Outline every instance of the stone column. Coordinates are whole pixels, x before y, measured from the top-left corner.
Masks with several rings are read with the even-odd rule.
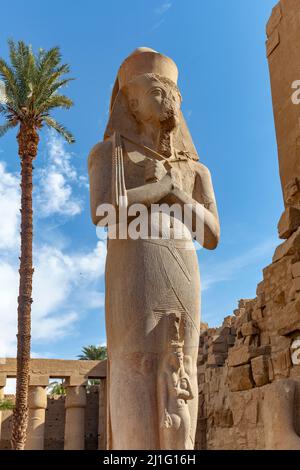
[[[299,51],[300,29],[300,13],[298,0],[281,0],[273,9],[272,14],[268,22],[266,30],[267,34],[267,54],[269,65],[274,115],[278,150],[279,166],[285,210],[279,222],[278,229],[280,238],[287,239],[300,225],[300,210],[299,206],[300,196],[300,92],[300,75],[299,71],[300,61]]]
[[[86,396],[86,389],[84,385],[68,385],[66,391],[66,397],[65,406],[66,410],[65,427],[64,450],[84,450],[85,444],[85,418]]]
[[[0,375],[0,402],[4,397],[4,388],[6,384],[6,376],[2,375]],[[0,409],[0,442],[1,440],[1,435],[2,417],[2,412]]]
[[[107,450],[107,382],[105,378],[100,379],[99,392],[99,411],[98,434],[98,450]]]
[[[44,376],[40,376],[36,377],[32,376],[30,378],[28,407],[29,405],[29,416],[27,433],[26,446],[25,445],[26,450],[43,450],[44,448],[45,417],[45,413],[47,406],[47,394],[46,387],[49,381],[48,377]]]

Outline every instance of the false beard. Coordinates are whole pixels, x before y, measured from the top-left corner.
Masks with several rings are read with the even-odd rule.
[[[179,121],[177,114],[171,109],[167,109],[162,115],[160,119],[160,130],[158,148],[159,153],[168,158],[172,155],[172,134],[177,127],[178,127]]]

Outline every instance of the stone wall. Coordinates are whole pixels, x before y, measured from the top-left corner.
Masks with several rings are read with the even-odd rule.
[[[296,415],[298,409],[297,404],[300,398],[300,319],[300,228],[297,228],[287,240],[276,249],[273,259],[273,263],[263,270],[263,281],[257,286],[257,298],[240,300],[238,307],[233,316],[226,317],[221,328],[209,328],[202,324],[198,362],[198,372],[200,399],[199,416],[199,427],[197,435],[197,448],[218,449],[263,449],[277,445],[268,435],[271,424],[268,414],[268,405],[275,415],[285,406],[285,400],[289,400],[290,416],[283,417],[288,424],[277,423],[282,427],[282,432],[287,432],[285,425],[292,432],[300,447],[300,439],[297,435],[300,425],[300,416]],[[280,396],[282,384],[292,388],[294,382],[296,387],[295,392],[286,398]],[[268,402],[268,395],[276,389],[273,403]]]

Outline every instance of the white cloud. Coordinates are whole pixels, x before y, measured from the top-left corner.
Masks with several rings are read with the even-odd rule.
[[[80,319],[79,314],[84,315],[89,309],[103,307],[104,297],[100,290],[100,278],[104,271],[106,248],[105,241],[99,241],[94,249],[80,252],[66,252],[66,248],[48,244],[34,246],[34,264],[32,318],[32,336],[34,341],[47,341],[56,340],[72,333],[76,324]],[[0,162],[0,219],[5,222],[0,224],[0,284],[1,288],[0,331],[0,357],[14,357],[16,353],[17,304],[19,277],[18,271],[19,239],[19,207],[20,203],[19,186],[19,177],[7,171],[3,162]],[[63,158],[57,148],[51,158],[55,162],[56,168],[60,168],[64,172],[69,171],[72,178],[76,179],[76,173]]]
[[[1,219],[0,228],[0,249],[15,249],[19,244],[19,238],[20,202],[19,179],[17,176],[7,171],[4,162],[0,162],[0,215]]]
[[[156,30],[157,29],[164,23],[165,19],[163,17],[161,20],[154,24],[154,27],[153,25],[152,30]]]
[[[274,250],[278,244],[278,240],[274,239],[268,239],[249,250],[245,253],[243,253],[227,261],[220,262],[213,265],[208,265],[204,268],[201,283],[201,290],[203,291],[207,290],[217,283],[231,280],[237,278],[245,267],[256,264],[263,258],[267,256],[271,256]]]
[[[33,280],[32,329],[32,337],[34,341],[48,340],[47,342],[54,341],[72,333],[76,324],[80,320],[79,313],[83,314],[89,309],[103,306],[103,295],[99,288],[100,278],[104,271],[106,250],[104,242],[98,242],[97,247],[92,251],[80,253],[66,254],[54,247],[48,246],[43,246],[36,250],[34,275]],[[1,307],[0,314],[0,357],[11,357],[16,355],[17,301],[18,284],[19,280],[17,266],[12,262],[0,262]]]
[[[47,155],[46,166],[38,172],[37,203],[39,215],[45,217],[56,214],[60,215],[71,216],[79,214],[82,210],[82,203],[79,198],[74,196],[73,191],[73,183],[83,182],[84,177],[78,177],[75,167],[71,164],[72,155],[65,148],[66,144],[54,131],[49,133],[47,144]]]
[[[0,274],[1,296],[0,325],[1,323],[0,334],[0,357],[15,357],[16,353],[16,336],[17,314],[18,277],[17,269],[12,265],[6,262],[0,262]]]
[[[168,1],[164,1],[160,6],[155,9],[155,13],[159,15],[162,15],[171,8],[172,4],[172,2]]]

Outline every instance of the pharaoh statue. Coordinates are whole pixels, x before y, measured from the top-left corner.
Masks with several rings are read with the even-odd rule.
[[[95,225],[108,227],[108,236],[105,278],[106,288],[105,304],[108,358],[107,384],[108,410],[108,449],[128,450],[133,449],[194,449],[198,401],[197,363],[200,322],[200,278],[194,238],[205,248],[212,250],[217,246],[219,238],[219,222],[214,193],[209,170],[200,162],[181,111],[181,95],[177,86],[178,71],[175,63],[169,58],[149,48],[138,48],[121,64],[112,93],[109,117],[103,141],[95,145],[88,156],[92,221]],[[140,236],[133,236],[128,227],[135,222],[136,206],[145,208],[146,217],[139,219],[139,225],[154,226],[156,235],[143,236],[145,227],[140,230]],[[189,224],[174,212],[161,211],[162,217],[152,217],[151,208],[155,206],[189,208]],[[117,213],[115,223],[110,223],[108,213],[111,206]],[[124,219],[119,215],[125,211],[128,218]],[[167,219],[168,231],[164,228]]]

